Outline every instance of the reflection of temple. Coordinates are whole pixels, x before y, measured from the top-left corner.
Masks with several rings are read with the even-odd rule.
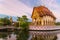
[[[34,7],[33,10],[31,18],[32,16],[32,23],[35,25],[54,25],[55,19],[56,19],[54,15],[53,16],[52,12],[49,12],[51,11],[47,8],[43,6],[37,6],[39,7]]]
[[[51,35],[46,34],[48,35],[36,35],[38,34],[34,35],[33,36],[31,40],[57,40],[57,36],[53,34]]]
[[[57,40],[57,33],[55,32],[50,31],[52,32],[47,32],[43,31],[45,32],[40,31],[42,32],[38,31],[30,31],[31,39],[29,40]]]

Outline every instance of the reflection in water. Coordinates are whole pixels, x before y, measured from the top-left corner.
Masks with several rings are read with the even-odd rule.
[[[30,31],[30,35],[32,35],[32,36],[31,40],[57,40],[57,34],[53,33],[41,32],[40,32],[32,31],[34,32]]]
[[[47,35],[49,34],[45,35],[36,34],[35,36],[34,34],[31,40],[56,40],[57,38],[57,36],[53,34],[54,35]]]
[[[17,39],[15,40],[27,40],[29,36],[29,32],[26,30],[20,30],[22,31],[17,32],[19,31],[15,31],[15,32],[17,36],[16,37]]]
[[[53,32],[55,33],[51,32],[52,33],[48,32],[50,33],[46,32],[44,32],[38,31],[40,32],[32,31],[22,30],[20,31],[8,32],[0,32],[0,40],[60,40],[59,38],[60,38],[59,34],[60,36],[60,34]],[[57,34],[58,34],[58,35],[57,36]]]
[[[7,40],[7,36],[10,35],[10,32],[6,33],[8,32],[0,32],[0,39],[3,40],[1,39],[6,40]]]

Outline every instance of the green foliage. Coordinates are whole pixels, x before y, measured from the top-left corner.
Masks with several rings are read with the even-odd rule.
[[[2,22],[1,24],[0,22],[0,26],[3,26]]]
[[[22,17],[23,21],[27,22],[28,20],[27,16],[23,15]]]
[[[19,27],[19,23],[18,22],[14,24],[15,27]]]
[[[9,16],[2,18],[0,18],[0,25],[10,25],[11,23],[8,17]]]
[[[29,36],[29,32],[26,30],[21,30],[17,35],[17,40],[27,40]]]
[[[7,36],[7,34],[1,33],[0,34],[0,38],[6,38]]]
[[[60,22],[57,22],[54,24],[59,25],[60,25]]]
[[[4,24],[6,25],[10,25],[11,24],[10,20],[6,17],[4,19]]]
[[[23,28],[21,29],[28,28],[29,24],[28,26],[28,20],[27,16],[23,15],[22,17],[18,17],[17,21],[19,22],[19,27]]]

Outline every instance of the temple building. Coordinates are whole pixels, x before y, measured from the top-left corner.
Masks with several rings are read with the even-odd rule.
[[[43,25],[41,26],[48,25],[54,25],[56,18],[53,14],[47,7],[43,6],[37,6],[39,7],[34,7],[33,10],[31,18],[32,18],[32,24],[35,25]]]

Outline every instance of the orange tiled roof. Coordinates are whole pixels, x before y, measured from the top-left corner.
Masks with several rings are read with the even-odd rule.
[[[37,6],[39,7],[34,7],[33,11],[33,13],[35,9],[37,11],[41,17],[46,16],[47,15],[52,17],[56,19],[56,17],[52,14],[54,13],[50,12],[50,11],[47,7],[41,6]]]

